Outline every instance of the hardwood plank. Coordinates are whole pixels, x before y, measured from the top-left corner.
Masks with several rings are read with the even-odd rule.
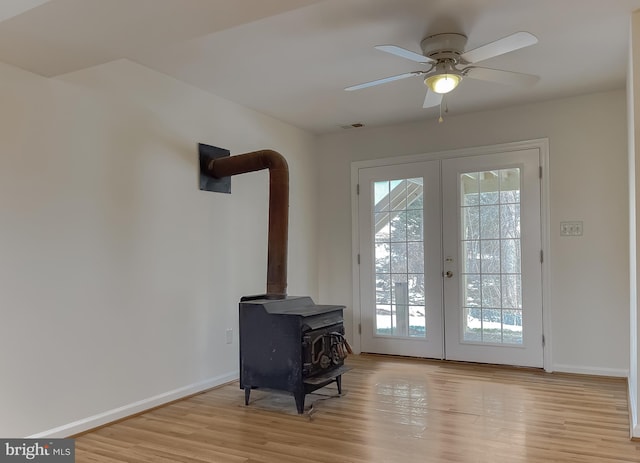
[[[336,397],[335,385],[331,385],[308,397],[306,414],[297,416],[293,397],[274,392],[255,390],[249,406],[244,406],[244,393],[233,383],[104,427],[76,438],[76,462],[106,463],[187,462],[255,463],[340,462],[366,463],[377,462],[503,462],[507,463],[570,462],[591,463],[640,462],[640,443],[629,440],[626,381],[622,379],[564,374],[548,374],[539,370],[378,356],[350,356],[346,362],[353,369],[343,375],[343,397]]]

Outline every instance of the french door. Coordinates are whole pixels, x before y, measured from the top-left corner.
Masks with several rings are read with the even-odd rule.
[[[360,190],[358,209],[360,256],[360,314],[362,351],[424,357],[542,367],[542,310],[539,154],[537,148],[496,154],[481,155],[360,169],[358,175]]]
[[[360,250],[361,328],[361,344],[363,352],[371,352],[435,358],[443,358],[443,329],[441,261],[440,182],[440,169],[439,160],[416,163],[361,169],[359,173],[360,194],[359,199]]]

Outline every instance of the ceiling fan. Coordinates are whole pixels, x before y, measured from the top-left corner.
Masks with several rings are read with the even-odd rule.
[[[394,45],[377,45],[376,49],[429,66],[427,69],[405,73],[347,87],[346,91],[357,90],[415,76],[424,77],[425,84],[428,88],[423,107],[427,108],[437,106],[442,102],[443,95],[455,89],[464,77],[518,86],[527,86],[535,84],[540,77],[534,75],[475,66],[475,63],[536,44],[539,40],[529,32],[517,32],[510,35],[468,51],[464,51],[467,41],[467,36],[459,33],[444,33],[432,35],[423,39],[421,43],[423,55]]]

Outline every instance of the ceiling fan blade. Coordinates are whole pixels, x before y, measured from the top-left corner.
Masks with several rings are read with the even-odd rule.
[[[515,33],[479,47],[469,51],[464,52],[460,57],[465,61],[469,63],[474,63],[478,62],[535,44],[539,41],[535,36],[527,32],[517,32]]]
[[[420,63],[434,63],[434,60],[421,54],[413,52],[409,50],[393,45],[379,45],[375,47],[376,49],[382,51],[404,58]]]
[[[440,105],[441,102],[443,98],[443,95],[432,91],[431,90],[427,90],[427,94],[426,94],[423,106],[423,108],[428,108]]]
[[[520,73],[509,71],[492,69],[481,67],[471,67],[464,70],[464,76],[469,78],[505,84],[524,87],[533,85],[539,80],[539,76],[535,75]]]
[[[350,91],[357,90],[374,86],[398,80],[406,78],[423,74],[422,70],[402,74],[388,77],[364,83],[348,87],[343,90]]]

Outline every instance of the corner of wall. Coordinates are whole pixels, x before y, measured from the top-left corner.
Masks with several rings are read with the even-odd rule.
[[[638,262],[637,255],[637,235],[638,231],[636,203],[637,189],[636,185],[637,173],[635,133],[636,129],[635,118],[636,106],[634,90],[636,86],[634,69],[635,65],[633,44],[635,35],[640,31],[640,12],[634,12],[630,20],[629,49],[627,76],[627,115],[628,149],[629,189],[629,267],[630,289],[629,319],[630,333],[630,360],[628,382],[628,391],[631,437],[640,437],[640,426],[638,422],[637,398],[638,392],[638,340],[637,269]]]

